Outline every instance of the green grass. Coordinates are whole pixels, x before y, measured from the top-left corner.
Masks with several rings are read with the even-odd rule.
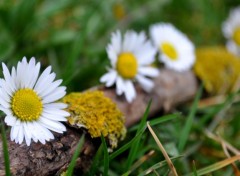
[[[70,163],[69,164],[68,168],[66,172],[66,176],[71,176],[73,175],[74,167],[75,167],[77,158],[78,158],[81,151],[82,147],[84,143],[84,135],[82,135],[76,147],[76,149],[74,153]]]
[[[148,36],[148,30],[151,25],[158,22],[170,22],[187,35],[194,43],[196,47],[224,45],[225,41],[221,31],[222,22],[226,19],[231,8],[240,4],[240,0],[215,0],[211,1],[207,0],[196,1],[192,0],[136,0],[121,1],[111,0],[107,1],[89,0],[76,1],[72,0],[41,0],[24,1],[2,0],[0,4],[0,61],[10,66],[14,65],[25,56],[29,59],[34,55],[44,68],[51,64],[59,79],[63,79],[63,84],[67,86],[67,92],[82,91],[99,84],[99,79],[106,71],[106,67],[110,65],[105,49],[110,39],[111,33],[119,29],[123,32],[129,29],[140,31],[144,30]],[[179,175],[185,175],[189,173],[196,176],[205,174],[222,175],[228,176],[233,175],[233,170],[230,165],[233,160],[227,160],[220,143],[209,138],[205,132],[209,131],[220,136],[236,148],[240,148],[240,140],[239,129],[240,123],[239,116],[240,112],[239,91],[226,95],[224,102],[218,102],[214,105],[198,109],[198,103],[209,96],[205,91],[200,88],[193,101],[183,104],[167,114],[161,112],[148,120],[174,164]],[[129,128],[126,137],[113,152],[108,153],[107,139],[101,138],[101,144],[94,158],[89,171],[86,175],[165,175],[169,174],[169,169],[163,156],[151,135],[146,128],[146,122],[149,117],[148,111],[150,107],[150,102],[140,122]],[[1,124],[1,139],[3,143],[5,169],[6,175],[10,175],[10,165],[4,127]],[[73,174],[76,158],[79,154],[83,142],[81,138],[68,170],[69,175]],[[124,10],[125,16],[119,19],[115,16],[114,10],[115,5],[120,5]],[[154,151],[153,155],[148,155],[150,151]],[[151,173],[147,174],[150,169]]]
[[[2,121],[0,121],[1,130],[0,130],[1,132],[3,152],[4,158],[5,174],[6,176],[10,176],[11,175],[10,168],[10,161],[9,159],[8,148],[6,134],[4,125]]]

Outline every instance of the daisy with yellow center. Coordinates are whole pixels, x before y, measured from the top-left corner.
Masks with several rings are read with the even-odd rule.
[[[172,24],[166,23],[157,23],[159,24],[152,25],[150,28],[150,35],[155,46],[159,51],[159,60],[163,62],[167,68],[169,68],[178,71],[185,71],[191,69],[195,61],[195,55],[194,46],[192,42],[187,38],[187,36],[175,28]]]
[[[240,56],[240,19],[240,7],[238,7],[236,8],[231,10],[228,19],[223,23],[222,30],[224,35],[227,40],[228,40],[226,44],[227,49],[234,54]]]
[[[51,72],[51,68],[50,66],[45,69],[41,75],[39,75],[40,69],[40,62],[36,63],[35,58],[30,59],[29,64],[24,56],[22,61],[18,62],[17,68],[13,67],[10,73],[4,62],[2,65],[4,78],[0,80],[0,110],[6,114],[5,121],[6,125],[11,126],[10,138],[17,143],[21,144],[25,138],[26,145],[30,145],[32,138],[34,142],[39,141],[44,144],[51,139],[55,139],[51,131],[62,133],[66,130],[65,126],[58,121],[66,121],[66,119],[70,114],[64,110],[68,106],[63,103],[57,103],[55,102],[63,97],[66,93],[66,87],[60,85],[63,80],[58,80],[54,81],[56,74]]]
[[[134,86],[133,81],[137,80],[145,91],[150,92],[154,85],[153,81],[147,77],[155,77],[160,73],[157,69],[150,66],[154,61],[156,51],[149,41],[146,38],[145,33],[141,32],[142,33],[137,33],[133,31],[127,31],[122,39],[121,33],[118,31],[114,33],[113,32],[110,44],[107,47],[107,53],[111,63],[112,68],[109,69],[107,73],[102,76],[100,80],[102,83],[106,83],[106,86],[109,87],[116,83],[116,91],[118,95],[124,94],[128,102],[132,102],[136,96],[136,92]]]

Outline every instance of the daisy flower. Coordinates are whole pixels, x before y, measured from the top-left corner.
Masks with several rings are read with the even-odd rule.
[[[166,23],[157,23],[159,24],[152,25],[150,28],[150,35],[155,46],[159,51],[159,60],[163,62],[167,68],[169,68],[178,71],[185,71],[191,69],[195,61],[195,57],[194,46],[192,42],[187,38],[187,36],[174,27],[172,24]]]
[[[40,63],[36,63],[35,58],[32,58],[28,63],[25,57],[17,63],[17,68],[13,67],[11,73],[3,62],[2,64],[4,79],[0,79],[0,110],[6,114],[5,123],[9,126],[11,126],[10,137],[12,141],[21,144],[24,139],[29,147],[32,138],[34,142],[40,141],[43,144],[51,139],[55,139],[50,130],[59,133],[66,131],[66,127],[58,121],[67,121],[66,117],[70,115],[69,113],[64,110],[67,106],[65,103],[56,103],[55,101],[63,97],[66,93],[66,87],[60,85],[63,80],[58,80],[54,81],[56,74],[51,72],[51,66],[47,67],[39,77]]]
[[[109,45],[107,46],[106,50],[111,63],[111,68],[108,69],[108,73],[104,74],[100,79],[100,82],[105,83],[107,87],[109,87],[116,83],[116,92],[118,96],[124,94],[128,102],[132,102],[136,96],[136,92],[134,86],[133,81],[137,80],[145,91],[150,92],[154,85],[153,81],[146,77],[155,77],[160,73],[157,69],[150,66],[154,61],[154,58],[156,51],[149,41],[146,38],[145,33],[141,32],[142,33],[137,33],[133,31],[127,31],[122,38],[120,31],[116,31],[116,32],[112,34],[111,41]]]
[[[222,27],[223,34],[226,39],[228,40],[226,44],[227,49],[234,54],[240,56],[240,19],[240,7],[238,7],[230,11],[229,17],[227,19],[223,24]]]

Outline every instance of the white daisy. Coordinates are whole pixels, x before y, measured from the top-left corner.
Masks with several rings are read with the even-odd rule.
[[[226,44],[227,49],[234,54],[239,55],[240,57],[240,7],[238,7],[236,8],[231,10],[228,18],[223,24],[222,26],[222,30],[225,38],[228,40]]]
[[[133,82],[134,80],[138,81],[145,91],[150,92],[154,85],[153,81],[146,77],[155,77],[160,73],[157,69],[150,66],[154,61],[156,51],[149,41],[146,38],[145,33],[141,32],[139,34],[133,31],[127,31],[122,38],[120,31],[116,31],[116,32],[112,34],[111,40],[110,44],[106,48],[108,56],[110,60],[112,68],[109,68],[108,73],[102,76],[100,80],[102,83],[106,83],[106,86],[109,87],[116,83],[116,91],[118,96],[124,94],[128,102],[132,102],[132,100],[136,97],[136,93]]]
[[[51,139],[55,139],[50,130],[59,133],[66,131],[66,127],[58,121],[67,121],[66,117],[70,114],[62,109],[67,108],[67,104],[55,102],[61,98],[66,94],[66,87],[62,86],[59,87],[63,80],[58,80],[54,81],[56,74],[51,72],[51,66],[47,67],[39,77],[40,63],[36,63],[35,58],[32,58],[28,63],[25,57],[17,64],[17,68],[13,67],[10,73],[4,62],[2,64],[4,79],[0,79],[0,110],[6,114],[5,121],[6,125],[11,126],[10,138],[17,143],[21,144],[24,139],[29,147],[32,138],[34,142],[39,141],[44,144]]]
[[[166,67],[177,71],[185,71],[191,69],[195,61],[195,51],[193,43],[187,38],[187,36],[175,28],[172,24],[166,23],[157,23],[159,24],[152,25],[150,28],[150,35],[155,46],[159,51],[159,59],[164,63]]]

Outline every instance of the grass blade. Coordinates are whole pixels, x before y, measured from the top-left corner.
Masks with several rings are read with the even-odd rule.
[[[1,132],[2,140],[3,150],[4,158],[5,172],[6,176],[10,176],[11,175],[10,170],[10,164],[8,150],[6,135],[4,125],[5,124],[1,123]]]
[[[203,87],[202,85],[201,85],[195,97],[193,104],[191,108],[191,110],[187,118],[186,124],[185,125],[181,133],[178,147],[179,151],[182,152],[185,146],[191,129],[193,122],[194,117],[197,110],[198,103],[202,93]]]
[[[110,155],[110,160],[114,159],[116,157],[125,151],[129,148],[131,147],[132,143],[133,143],[140,138],[142,134],[146,129],[146,125],[144,125],[140,130],[140,131],[137,136],[136,136],[129,142],[120,148]],[[156,119],[151,120],[150,123],[151,126],[155,126],[156,125],[167,121],[172,120],[178,117],[179,117],[179,113],[174,114],[168,115],[167,115],[160,117]],[[139,129],[139,125],[132,127],[130,131],[133,131]]]
[[[133,162],[136,156],[138,150],[140,139],[139,137],[137,140],[132,143],[129,154],[127,161],[126,169],[129,170],[129,169]],[[144,127],[146,123],[147,118],[149,113],[149,111],[151,104],[151,99],[148,104],[142,119],[139,126],[137,131],[135,137],[140,133],[141,133],[141,131]]]
[[[240,155],[238,155],[233,157],[232,157],[219,162],[218,162],[206,167],[199,170],[197,170],[197,175],[199,176],[208,174],[220,169],[240,159]],[[194,176],[194,173],[191,173],[186,176]]]
[[[169,114],[159,117],[158,117],[154,119],[149,121],[150,125],[153,126],[157,125],[164,122],[172,120],[180,116],[181,113],[176,113],[174,114]],[[130,128],[132,129],[128,130],[129,132],[134,131],[136,131],[139,127],[139,125],[136,125],[132,127]],[[145,126],[146,128],[146,125]]]
[[[167,165],[167,161],[165,160],[160,162],[159,162],[153,165],[146,170],[139,174],[138,176],[143,176],[149,174],[155,170],[156,170],[166,165]],[[172,161],[176,160],[182,157],[183,156],[178,156],[170,158]]]
[[[203,127],[204,125],[209,119],[217,114],[225,108],[223,107],[225,107],[231,104],[232,103],[233,103],[235,96],[239,94],[239,91],[232,93],[228,95],[225,101],[217,106],[209,113],[208,113],[202,117],[200,121],[198,127],[199,125],[199,128]]]
[[[164,148],[157,136],[149,124],[149,122],[147,122],[147,126],[154,139],[163,155],[166,160],[168,165],[169,165],[169,167],[174,175],[177,176],[178,176],[177,172],[174,165],[173,164],[167,153]]]
[[[121,175],[123,176],[127,176],[132,173],[132,172],[138,168],[145,162],[154,155],[155,151],[154,153],[154,150],[150,150],[147,154],[143,155],[138,161],[134,163],[130,169],[131,170],[129,170],[123,174]]]
[[[136,136],[129,142],[120,148],[116,151],[110,155],[110,160],[114,159],[116,157],[125,151],[132,146],[134,142],[135,142],[141,137],[143,132],[144,132],[146,128],[143,128],[141,132],[142,133],[140,133]]]
[[[107,146],[105,139],[101,133],[101,140],[103,145],[104,157],[104,171],[103,176],[108,176],[109,164],[109,156]]]
[[[193,163],[193,172],[194,176],[198,176],[196,167],[195,162],[194,160]]]
[[[93,162],[90,169],[89,168],[89,172],[85,175],[91,176],[94,175],[96,175],[96,171],[98,166],[99,166],[99,163],[101,159],[100,158],[102,157],[103,147],[103,142],[98,149],[93,161]]]
[[[76,161],[80,153],[82,147],[84,143],[84,136],[83,134],[79,141],[79,143],[78,143],[75,151],[71,161],[68,168],[66,172],[66,176],[71,176],[73,175],[73,171],[76,163]]]

